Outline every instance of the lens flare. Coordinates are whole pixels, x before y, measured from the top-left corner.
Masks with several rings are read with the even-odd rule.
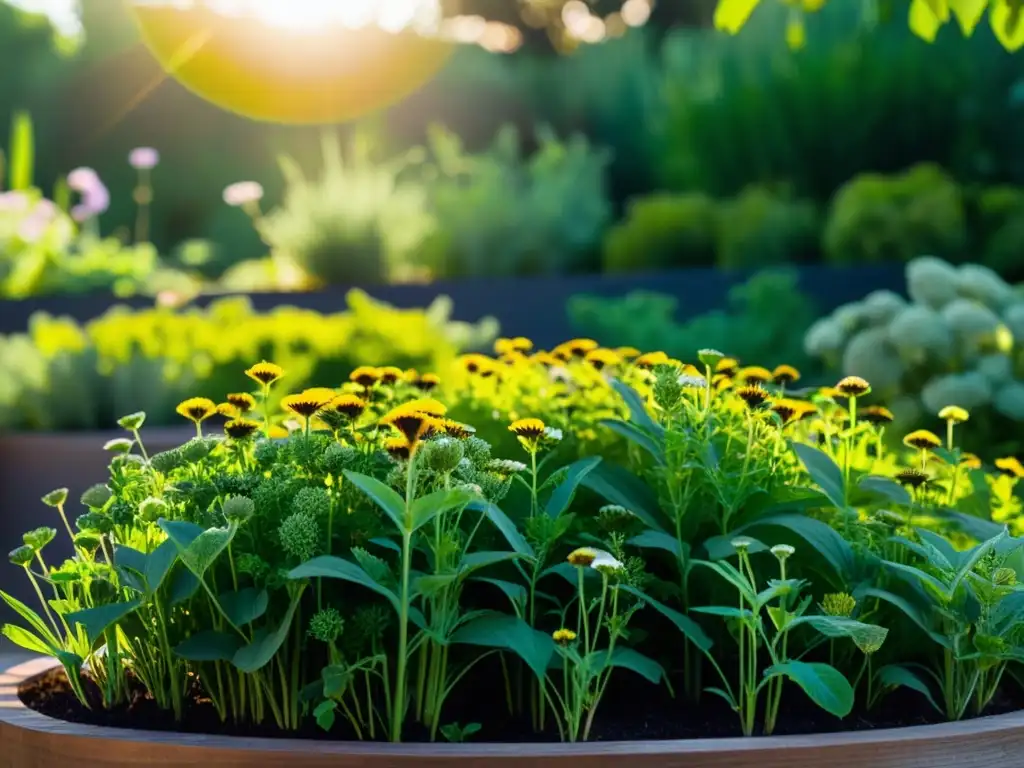
[[[454,49],[453,41],[441,35],[442,23],[439,0],[189,0],[128,0],[145,42],[167,74],[204,99],[223,108],[257,120],[295,124],[336,123],[355,119],[400,101],[430,80],[444,66]]]

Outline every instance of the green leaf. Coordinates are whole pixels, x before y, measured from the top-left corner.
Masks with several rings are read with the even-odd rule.
[[[35,150],[33,124],[30,114],[19,110],[13,116],[10,136],[9,185],[9,190],[28,190],[32,188],[33,184]]]
[[[0,632],[12,642],[22,648],[31,652],[49,656],[55,656],[59,649],[51,645],[33,633],[17,625],[8,624],[3,626]]]
[[[645,482],[629,471],[610,462],[603,462],[586,475],[582,483],[586,487],[600,495],[610,503],[623,507],[629,511],[653,530],[665,531],[664,526],[657,520],[660,516],[659,505],[650,488]]]
[[[924,695],[933,708],[938,712],[942,711],[934,699],[928,685],[909,668],[901,665],[887,665],[876,672],[877,679],[883,686],[898,687],[907,687]]]
[[[951,597],[959,585],[970,571],[1009,534],[1004,530],[994,537],[980,544],[966,554],[964,552],[958,565],[960,566],[949,588],[949,595]]]
[[[405,521],[406,513],[406,507],[405,502],[397,492],[378,480],[367,475],[346,470],[342,473],[351,483],[361,490],[385,512],[395,525],[399,532],[412,532],[412,528],[407,526]]]
[[[412,530],[417,530],[438,516],[450,511],[462,508],[474,499],[474,495],[463,489],[450,489],[437,491],[416,499],[411,506]]]
[[[199,536],[203,533],[204,529],[197,525],[187,521],[169,520],[161,518],[158,522],[158,526],[167,534],[168,538],[176,544],[179,550],[185,549]]]
[[[913,566],[891,561],[884,561],[884,565],[914,577],[922,586],[926,584],[934,590],[938,595],[949,596],[949,592],[945,584],[929,574]]]
[[[832,666],[822,663],[811,663],[796,661],[790,661],[769,668],[765,672],[765,679],[784,676],[795,682],[804,690],[814,703],[826,711],[840,718],[846,717],[852,710],[854,702],[854,690],[844,675]]]
[[[143,573],[150,593],[155,593],[161,586],[170,570],[178,558],[178,549],[173,541],[168,540],[159,545],[155,550],[147,555]]]
[[[737,618],[746,619],[754,617],[753,611],[745,608],[741,609],[733,606],[702,606],[689,609],[694,612],[728,618]]]
[[[738,555],[736,548],[732,545],[732,541],[736,538],[736,534],[723,536],[714,536],[704,541],[703,546],[710,560],[724,560]],[[768,546],[756,539],[750,539],[750,543],[748,549],[748,554],[754,554],[769,550]]]
[[[484,551],[480,552],[466,553],[460,562],[458,569],[460,576],[464,576],[474,571],[497,563],[504,562],[521,557],[517,552]]]
[[[839,576],[845,576],[853,572],[855,563],[855,556],[851,545],[831,526],[819,520],[802,515],[788,514],[765,518],[754,522],[743,528],[755,528],[763,526],[771,526],[782,527],[798,535],[814,548],[832,567]]]
[[[698,624],[681,613],[667,606],[637,589],[627,585],[619,585],[618,589],[642,600],[644,604],[648,605],[670,620],[686,638],[702,651],[707,652],[713,645],[712,641]]]
[[[629,539],[626,543],[639,548],[660,549],[668,552],[681,559],[684,555],[680,543],[675,537],[661,531],[653,530],[647,530]]]
[[[459,628],[451,637],[451,642],[485,647],[505,649],[518,655],[530,668],[538,678],[543,680],[555,651],[555,644],[550,635],[534,629],[520,618],[498,613],[488,613],[473,620]]]
[[[533,549],[519,531],[516,526],[499,507],[489,502],[475,500],[468,505],[467,509],[481,512],[495,525],[515,551],[532,559],[535,555]]]
[[[909,506],[912,501],[909,492],[901,485],[889,478],[885,477],[869,475],[862,478],[858,484],[861,489],[884,497],[902,506]]]
[[[146,567],[146,554],[136,549],[122,545],[117,545],[114,550],[114,565],[119,568],[130,568],[140,575],[144,575]]]
[[[854,596],[859,602],[865,598],[873,597],[893,605],[912,621],[934,641],[944,647],[951,647],[951,640],[934,631],[919,609],[902,597],[888,591],[874,588],[863,588],[855,591]]]
[[[253,673],[264,667],[270,661],[287,638],[295,612],[301,599],[303,589],[299,588],[296,592],[284,617],[276,629],[272,631],[263,631],[257,632],[252,643],[242,647],[234,654],[231,663],[240,670],[247,673]]]
[[[200,586],[199,579],[190,571],[184,567],[175,570],[168,592],[168,599],[171,605],[176,605],[188,600],[196,593]]]
[[[664,669],[654,660],[630,648],[620,646],[614,649],[607,662],[607,666],[622,668],[635,672],[654,684],[659,684],[664,676]],[[601,667],[605,666],[604,660],[608,652],[602,649],[594,652],[584,661],[585,664],[599,662],[599,667],[593,671],[598,673]]]
[[[950,522],[955,527],[975,540],[984,541],[997,535],[1004,529],[1003,525],[981,517],[946,508],[938,508],[933,511],[938,516]]]
[[[699,560],[694,560],[694,565],[705,567],[715,571],[718,575],[729,583],[733,585],[748,602],[753,603],[756,599],[756,594],[745,575],[740,572],[737,568],[727,561],[718,561],[714,562]]]
[[[205,573],[228,546],[234,536],[236,528],[232,526],[225,528],[213,528],[206,530],[190,543],[187,548],[179,552],[179,557],[188,569],[201,579]]]
[[[62,644],[47,625],[41,616],[20,601],[5,592],[0,591],[0,598],[23,619],[27,622],[39,637],[43,639],[45,643],[56,648],[60,648]]]
[[[482,577],[473,579],[475,581],[491,584],[501,589],[513,604],[521,606],[525,603],[527,596],[526,588],[521,585],[509,581]]]
[[[324,731],[330,731],[334,724],[336,719],[336,714],[337,702],[331,699],[323,700],[314,710],[313,713],[317,725]]]
[[[830,457],[822,451],[812,446],[802,443],[793,443],[792,447],[807,471],[813,482],[819,486],[831,502],[840,510],[844,510],[847,506],[842,471]]]
[[[617,379],[611,379],[611,386],[623,399],[630,413],[630,420],[633,424],[644,432],[652,436],[660,443],[664,434],[664,428],[652,419],[642,398],[634,389]]]
[[[991,0],[990,25],[997,39],[1010,53],[1015,52],[1024,46],[1024,15],[1017,4],[1017,0]]]
[[[605,427],[625,438],[646,451],[654,460],[658,466],[664,466],[665,462],[663,446],[657,440],[634,424],[616,419],[604,419],[599,421],[600,425]]]
[[[715,28],[733,34],[738,33],[761,0],[719,0],[715,10],[713,21]]]
[[[269,602],[269,596],[266,590],[250,587],[235,591],[226,592],[218,595],[218,602],[226,615],[235,625],[240,627],[258,619],[266,612]]]
[[[391,590],[374,580],[358,565],[334,556],[320,556],[301,564],[288,573],[288,578],[294,580],[322,577],[339,579],[361,585],[385,597],[389,601],[396,611],[400,613],[400,606],[398,598]]]
[[[600,456],[594,456],[579,460],[568,467],[563,481],[554,489],[545,506],[546,513],[549,517],[556,518],[563,514],[569,507],[578,487],[583,480],[602,460]]]
[[[67,614],[64,618],[72,628],[77,624],[81,624],[84,628],[90,645],[94,644],[98,638],[102,636],[104,631],[132,612],[141,604],[141,600],[137,598],[126,602],[112,603]]]
[[[851,639],[861,652],[870,654],[875,652],[882,646],[890,630],[880,626],[864,623],[851,618],[831,616],[803,616],[792,621],[789,626],[793,628],[801,624],[808,624],[826,637],[833,638],[845,637]]]
[[[242,641],[238,635],[210,630],[205,630],[192,635],[173,649],[176,655],[189,661],[200,662],[223,661],[230,662],[241,647]]]

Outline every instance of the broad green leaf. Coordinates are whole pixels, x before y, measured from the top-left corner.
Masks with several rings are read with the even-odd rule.
[[[295,612],[301,599],[303,589],[299,588],[296,592],[285,615],[277,628],[272,631],[265,630],[257,632],[252,643],[242,647],[234,654],[231,663],[240,670],[247,673],[253,673],[264,667],[270,661],[287,638]]]
[[[759,520],[745,527],[754,528],[762,526],[773,526],[782,527],[798,535],[814,548],[832,567],[839,576],[846,576],[854,571],[855,557],[852,547],[835,529],[823,522],[813,518],[801,515],[779,515]]]
[[[847,505],[842,471],[830,457],[822,451],[812,446],[802,443],[793,443],[793,449],[804,466],[813,482],[819,486],[836,508],[843,510]]]
[[[417,530],[431,521],[437,516],[466,506],[475,496],[468,491],[463,489],[439,490],[415,500],[411,507],[412,531]]]
[[[958,564],[959,568],[949,588],[949,594],[951,597],[966,576],[978,563],[982,559],[990,552],[1009,534],[1004,530],[1000,534],[977,546],[968,553],[963,553]]]
[[[476,581],[491,584],[501,589],[514,605],[523,605],[527,597],[527,589],[521,585],[509,581],[482,577],[473,579]]]
[[[929,553],[926,559],[945,570],[953,570],[961,560],[961,556],[947,538],[926,529],[918,529],[917,533]]]
[[[200,587],[200,583],[197,577],[185,567],[181,567],[175,570],[174,575],[171,580],[168,592],[168,599],[171,605],[176,605],[186,601],[192,597]]]
[[[737,34],[747,21],[761,0],[719,0],[715,10],[713,22],[716,29],[723,30],[731,34]]]
[[[664,676],[664,669],[654,660],[630,648],[620,646],[614,649],[609,660],[607,650],[597,650],[584,659],[584,664],[594,664],[593,672],[597,673],[606,666],[617,667],[635,672],[654,684],[659,684]]]
[[[173,649],[176,655],[186,660],[198,662],[225,661],[230,662],[241,647],[242,639],[236,634],[231,634],[209,630],[205,630],[192,635]]]
[[[460,576],[464,576],[477,570],[497,563],[504,562],[521,557],[517,552],[484,551],[480,552],[466,553],[460,562],[458,569]]]
[[[0,632],[12,642],[16,645],[31,652],[49,656],[54,656],[58,652],[58,648],[49,644],[39,637],[28,630],[16,625],[5,624]]]
[[[908,667],[900,665],[888,665],[876,671],[876,677],[882,685],[894,687],[907,687],[922,694],[936,711],[941,712],[927,684]]]
[[[503,614],[493,613],[479,617],[459,628],[452,636],[451,642],[486,647],[505,649],[517,654],[530,668],[538,678],[543,680],[555,651],[555,644],[550,635],[534,629],[520,618]]]
[[[833,638],[845,637],[851,639],[861,652],[869,654],[877,651],[886,640],[889,630],[880,626],[864,623],[851,618],[824,616],[804,616],[793,620],[790,624],[790,628],[803,624],[808,624],[826,637]]]
[[[288,573],[288,578],[294,580],[322,577],[339,579],[361,585],[385,597],[398,613],[400,609],[398,597],[391,590],[375,581],[358,565],[334,556],[320,556],[301,564]]]
[[[599,424],[620,435],[644,450],[650,455],[658,466],[664,466],[665,460],[663,447],[656,439],[634,424],[616,419],[602,419]]]
[[[756,594],[752,588],[748,580],[737,568],[727,561],[717,561],[713,562],[709,561],[695,560],[694,565],[705,567],[714,571],[722,578],[734,586],[747,601],[753,603],[756,599]]]
[[[704,541],[703,546],[707,554],[709,559],[714,561],[727,559],[737,555],[737,551],[732,544],[737,535],[730,535],[726,536],[715,536]],[[761,541],[747,537],[751,540],[747,552],[751,554],[767,551],[768,547]]]
[[[467,509],[481,512],[495,525],[515,551],[529,558],[534,558],[534,551],[513,522],[500,508],[490,502],[475,500],[468,505]]]
[[[698,624],[681,613],[667,606],[637,589],[627,585],[620,585],[618,589],[642,600],[646,604],[670,620],[686,638],[702,651],[707,652],[713,645],[712,641]]]
[[[1016,0],[991,0],[990,25],[997,39],[1009,52],[1015,52],[1024,46],[1024,15]]]
[[[944,596],[948,597],[950,593],[946,585],[931,575],[913,566],[897,562],[889,561],[884,561],[884,565],[913,577],[920,584],[929,586],[936,594],[936,596]]]
[[[235,625],[240,627],[258,619],[266,612],[269,602],[269,596],[266,590],[257,589],[253,587],[249,587],[236,591],[224,592],[218,596],[218,602],[226,615]]]
[[[988,519],[946,508],[940,508],[933,511],[941,518],[948,521],[959,530],[978,541],[984,541],[998,535],[1005,527]]]
[[[563,561],[547,568],[539,574],[538,581],[550,575],[555,575],[559,576],[571,585],[575,587],[578,583],[579,573],[579,568]],[[589,578],[595,579],[598,578],[598,572],[590,568],[583,568],[584,579]]]
[[[236,528],[232,527],[212,528],[204,531],[183,550],[179,552],[179,557],[188,569],[201,579],[206,572],[226,549],[234,536]]]
[[[432,598],[436,596],[445,589],[451,586],[456,580],[457,576],[453,573],[447,574],[424,574],[415,579],[413,583],[413,592],[427,598]]]
[[[23,603],[5,592],[0,591],[0,598],[23,619],[27,622],[39,637],[48,645],[59,648],[62,644],[40,616]]]
[[[702,606],[690,608],[691,611],[699,613],[718,616],[726,618],[740,618],[745,619],[752,618],[754,615],[751,610],[745,608],[741,609],[737,607],[729,606]]]
[[[127,546],[119,545],[114,548],[114,565],[119,568],[129,568],[136,572],[140,575],[144,575],[146,568],[146,562],[147,558],[146,554],[136,549]]]
[[[155,593],[162,585],[167,575],[178,557],[178,549],[173,541],[168,540],[159,545],[156,549],[147,555],[143,573],[150,593]]]
[[[382,537],[376,537],[369,540],[372,543],[383,548],[396,552],[400,554],[402,550],[400,545],[390,539]]]
[[[545,511],[549,517],[556,518],[563,514],[569,507],[578,487],[583,480],[602,460],[598,455],[579,460],[567,468],[565,477],[559,485],[554,489],[545,506]]]
[[[161,518],[158,522],[158,526],[167,534],[168,538],[176,544],[179,550],[185,550],[197,537],[203,533],[204,529],[197,525],[187,521],[169,520]]]
[[[350,482],[361,490],[385,512],[399,531],[411,533],[412,527],[406,525],[406,507],[405,502],[397,492],[388,486],[376,479],[367,475],[346,470],[342,473]]]
[[[840,718],[846,717],[852,710],[854,702],[854,691],[846,677],[836,669],[828,664],[789,661],[772,667],[765,671],[765,679],[784,676],[798,684],[817,705],[826,711]]]
[[[865,598],[873,597],[888,603],[900,610],[904,615],[912,621],[935,642],[944,647],[951,647],[951,641],[942,635],[933,630],[929,622],[922,614],[918,608],[902,597],[888,591],[874,588],[863,588],[855,591],[854,596],[859,602]]]
[[[611,385],[624,401],[630,413],[630,421],[638,428],[652,436],[660,443],[664,434],[664,428],[652,419],[642,398],[634,389],[617,379],[611,379]]]
[[[731,709],[738,710],[738,707],[733,696],[728,692],[720,688],[714,687],[706,687],[703,691],[719,696],[727,702]]]
[[[669,552],[678,558],[682,558],[683,552],[680,543],[675,537],[661,531],[653,530],[647,530],[629,539],[626,543],[639,548],[660,549]]]
[[[606,499],[609,503],[621,506],[626,509],[652,529],[662,531],[666,530],[659,520],[661,516],[658,503],[649,486],[642,480],[627,470],[610,462],[603,462],[585,476],[582,484]]]
[[[912,501],[909,492],[901,485],[889,478],[878,476],[870,475],[862,478],[858,484],[861,489],[884,497],[901,506],[909,506]]]
[[[132,612],[142,603],[137,598],[125,602],[113,603],[83,610],[68,614],[64,618],[71,627],[80,624],[84,627],[90,645],[94,644],[98,638],[102,636],[104,631]]]

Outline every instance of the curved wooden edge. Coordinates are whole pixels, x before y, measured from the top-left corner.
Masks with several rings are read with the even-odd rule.
[[[77,768],[121,768],[127,766],[226,766],[310,768],[379,768],[516,766],[538,768],[582,762],[588,768],[682,768],[905,768],[1018,768],[1024,765],[1024,711],[950,724],[805,736],[555,744],[391,744],[232,737],[108,728],[77,724],[48,717],[26,707],[17,696],[20,684],[54,666],[50,658],[0,659],[0,765],[21,768],[50,768],[70,759]]]

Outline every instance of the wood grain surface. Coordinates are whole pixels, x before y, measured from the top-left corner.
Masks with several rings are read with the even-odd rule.
[[[7,768],[121,768],[141,766],[168,768],[222,767],[227,768],[437,768],[448,765],[460,768],[551,768],[577,765],[593,768],[1024,768],[1024,712],[940,725],[822,735],[694,740],[590,743],[573,745],[543,744],[418,744],[400,745],[270,739],[252,739],[116,729],[75,724],[50,718],[25,707],[17,696],[18,684],[53,665],[51,659],[12,660],[0,658],[0,739],[0,766]]]

